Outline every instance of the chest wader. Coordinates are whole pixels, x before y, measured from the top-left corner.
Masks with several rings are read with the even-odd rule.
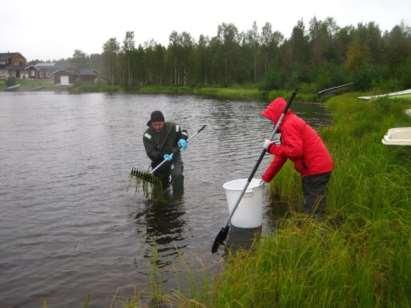
[[[183,194],[184,190],[184,177],[183,172],[184,168],[180,153],[178,153],[175,157],[172,162],[171,173],[171,178],[173,190],[173,194],[176,196],[180,196]]]
[[[325,173],[316,175],[302,177],[302,184],[304,199],[304,212],[313,215],[318,218],[323,217],[325,213],[326,199],[326,189],[332,172]]]
[[[181,157],[180,153],[176,153],[173,158],[171,162],[167,162],[155,172],[155,175],[160,178],[162,185],[163,190],[167,190],[170,186],[170,184],[172,185],[173,193],[178,196],[183,194],[184,190],[184,177],[183,173],[184,167]],[[152,163],[152,168],[155,168],[156,163]]]

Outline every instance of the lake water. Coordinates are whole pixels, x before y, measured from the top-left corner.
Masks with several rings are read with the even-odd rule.
[[[92,297],[90,307],[109,307],[116,293],[120,299],[137,291],[147,291],[154,275],[168,289],[183,287],[188,278],[218,270],[223,262],[222,252],[212,256],[210,249],[216,235],[229,216],[222,184],[232,179],[248,177],[260,153],[263,140],[270,137],[272,126],[258,115],[266,103],[259,102],[222,101],[191,96],[86,94],[78,95],[60,94],[49,92],[0,93],[0,307],[40,307],[46,298],[50,307],[81,307],[88,295]],[[204,123],[208,127],[192,142],[183,154],[185,181],[185,193],[181,199],[169,201],[168,206],[159,206],[148,201],[129,178],[130,168],[146,169],[150,165],[141,140],[152,110],[162,110],[166,119],[180,124],[192,134]],[[324,122],[327,114],[321,105],[312,103],[294,103],[293,108],[310,123],[317,126]],[[262,233],[270,232],[274,225],[268,205],[265,209]],[[268,155],[257,172],[258,176],[269,162]]]

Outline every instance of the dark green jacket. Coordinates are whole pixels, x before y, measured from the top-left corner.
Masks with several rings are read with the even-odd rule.
[[[188,137],[186,130],[182,130],[180,125],[170,122],[165,122],[163,129],[159,132],[154,131],[150,126],[146,131],[143,136],[143,141],[146,152],[149,158],[150,158],[154,165],[156,165],[162,161],[164,154],[169,154],[174,152],[173,161],[180,157],[180,151],[178,147],[177,143],[180,138],[187,139]]]

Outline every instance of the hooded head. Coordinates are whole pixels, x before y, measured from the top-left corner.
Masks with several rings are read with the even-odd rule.
[[[165,120],[163,115],[161,111],[153,111],[151,114],[150,120],[147,122],[147,126],[151,127],[154,131],[159,132],[162,130],[165,124]]]
[[[153,111],[151,114],[150,119],[147,123],[147,126],[149,126],[154,122],[164,122],[165,120],[163,115],[161,111]]]
[[[276,124],[285,108],[287,104],[286,100],[282,97],[277,97],[279,98],[274,99],[261,113],[262,116]]]

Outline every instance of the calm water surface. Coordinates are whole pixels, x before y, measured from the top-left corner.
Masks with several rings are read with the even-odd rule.
[[[222,255],[211,255],[210,248],[214,238],[228,217],[226,202],[222,184],[233,179],[247,177],[260,153],[262,141],[270,135],[271,125],[257,115],[264,107],[265,103],[224,101],[187,96],[119,95],[94,94],[74,95],[39,92],[35,93],[0,93],[0,307],[40,307],[46,297],[50,307],[81,307],[87,295],[91,295],[91,307],[109,307],[115,293],[122,297],[132,294],[134,289],[147,290],[153,272],[151,263],[155,264],[165,288],[172,289],[184,285],[188,271],[191,276],[217,270],[222,264]],[[208,125],[183,154],[185,169],[185,193],[181,200],[171,200],[167,206],[158,206],[147,201],[128,176],[131,167],[146,169],[149,163],[143,148],[142,137],[150,112],[157,109],[162,110],[166,118],[182,125],[193,134],[203,123]],[[324,109],[318,104],[296,103],[293,108],[314,126],[321,125],[326,117]],[[272,231],[273,223],[266,206],[262,233]],[[267,156],[257,174],[270,162]]]

